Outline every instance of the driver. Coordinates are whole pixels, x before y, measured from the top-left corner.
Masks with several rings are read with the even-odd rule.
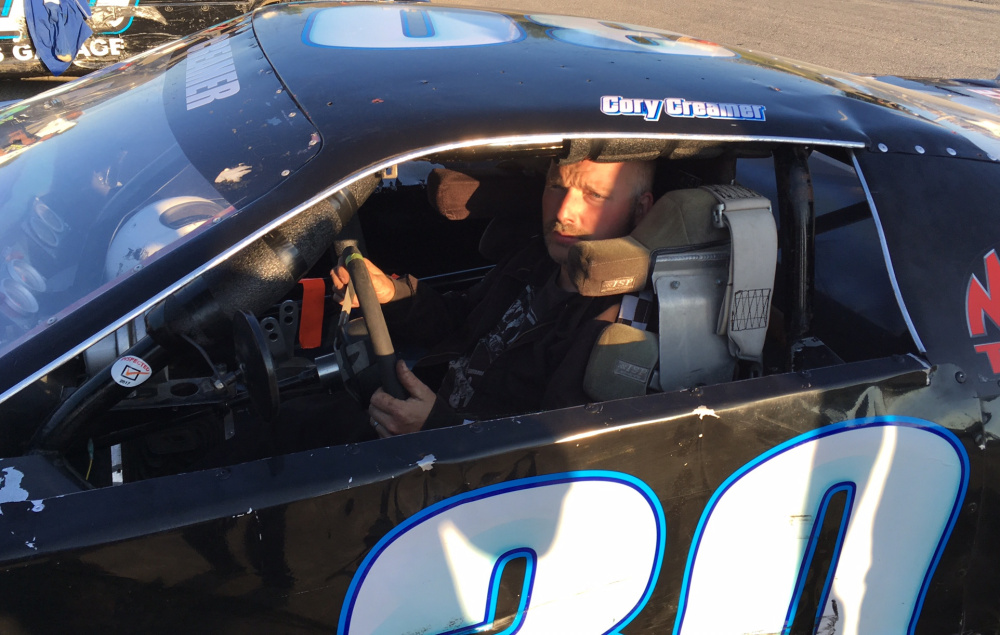
[[[569,248],[578,241],[614,238],[627,235],[652,206],[653,162],[600,163],[585,161],[549,167],[542,202],[543,235],[497,265],[479,284],[461,293],[439,294],[409,275],[395,280],[365,260],[392,335],[397,344],[429,347],[434,353],[430,358],[449,362],[437,392],[412,373],[402,361],[397,362],[397,376],[410,397],[402,401],[379,389],[372,397],[369,410],[371,424],[382,437],[459,424],[468,421],[576,405],[589,401],[581,386],[593,345],[602,330],[618,316],[620,296],[588,297],[580,295],[571,281],[566,265]],[[342,295],[350,277],[342,264],[331,271],[335,288]]]

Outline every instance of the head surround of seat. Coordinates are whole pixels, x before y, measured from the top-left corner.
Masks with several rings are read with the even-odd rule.
[[[777,234],[769,200],[741,186],[713,185],[667,193],[657,202],[628,237],[599,241],[583,241],[570,249],[569,276],[584,295],[608,295],[633,292],[651,286],[656,295],[659,312],[659,331],[656,341],[659,351],[659,373],[651,388],[667,391],[732,380],[738,359],[759,364],[768,323],[777,251]],[[595,388],[593,399],[627,397],[623,382],[638,394],[645,394],[636,387],[635,359],[648,358],[648,353],[638,354],[635,343],[621,347],[619,343],[632,340],[620,333],[599,341],[598,346],[617,346],[623,356],[621,360],[605,349],[591,358],[605,360],[588,366],[588,385]]]

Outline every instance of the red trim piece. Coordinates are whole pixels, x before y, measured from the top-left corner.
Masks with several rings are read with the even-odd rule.
[[[304,278],[299,281],[303,288],[303,296],[299,324],[299,342],[302,349],[309,349],[318,348],[322,343],[322,331],[325,301],[325,280],[318,278]]]

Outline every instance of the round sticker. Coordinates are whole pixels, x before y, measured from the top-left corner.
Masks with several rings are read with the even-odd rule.
[[[133,387],[141,384],[147,380],[152,374],[152,370],[149,364],[139,357],[127,355],[120,358],[113,364],[111,371],[111,377],[115,382],[124,387]]]

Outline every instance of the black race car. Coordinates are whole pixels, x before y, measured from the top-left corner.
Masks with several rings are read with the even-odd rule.
[[[1000,117],[942,92],[919,91],[628,24],[425,5],[298,3],[269,6],[0,111],[0,631],[11,632],[642,633],[991,633],[1000,630],[998,431],[991,418],[1000,387]],[[356,248],[387,271],[413,274],[439,289],[462,291],[540,231],[539,202],[548,166],[581,161],[655,160],[656,228],[687,222],[689,238],[628,236],[580,256],[579,291],[648,308],[608,327],[587,363],[586,404],[379,439],[368,424],[367,399],[390,378],[395,356],[420,369],[425,351],[392,346],[359,276],[360,313],[334,294],[328,271]]]

